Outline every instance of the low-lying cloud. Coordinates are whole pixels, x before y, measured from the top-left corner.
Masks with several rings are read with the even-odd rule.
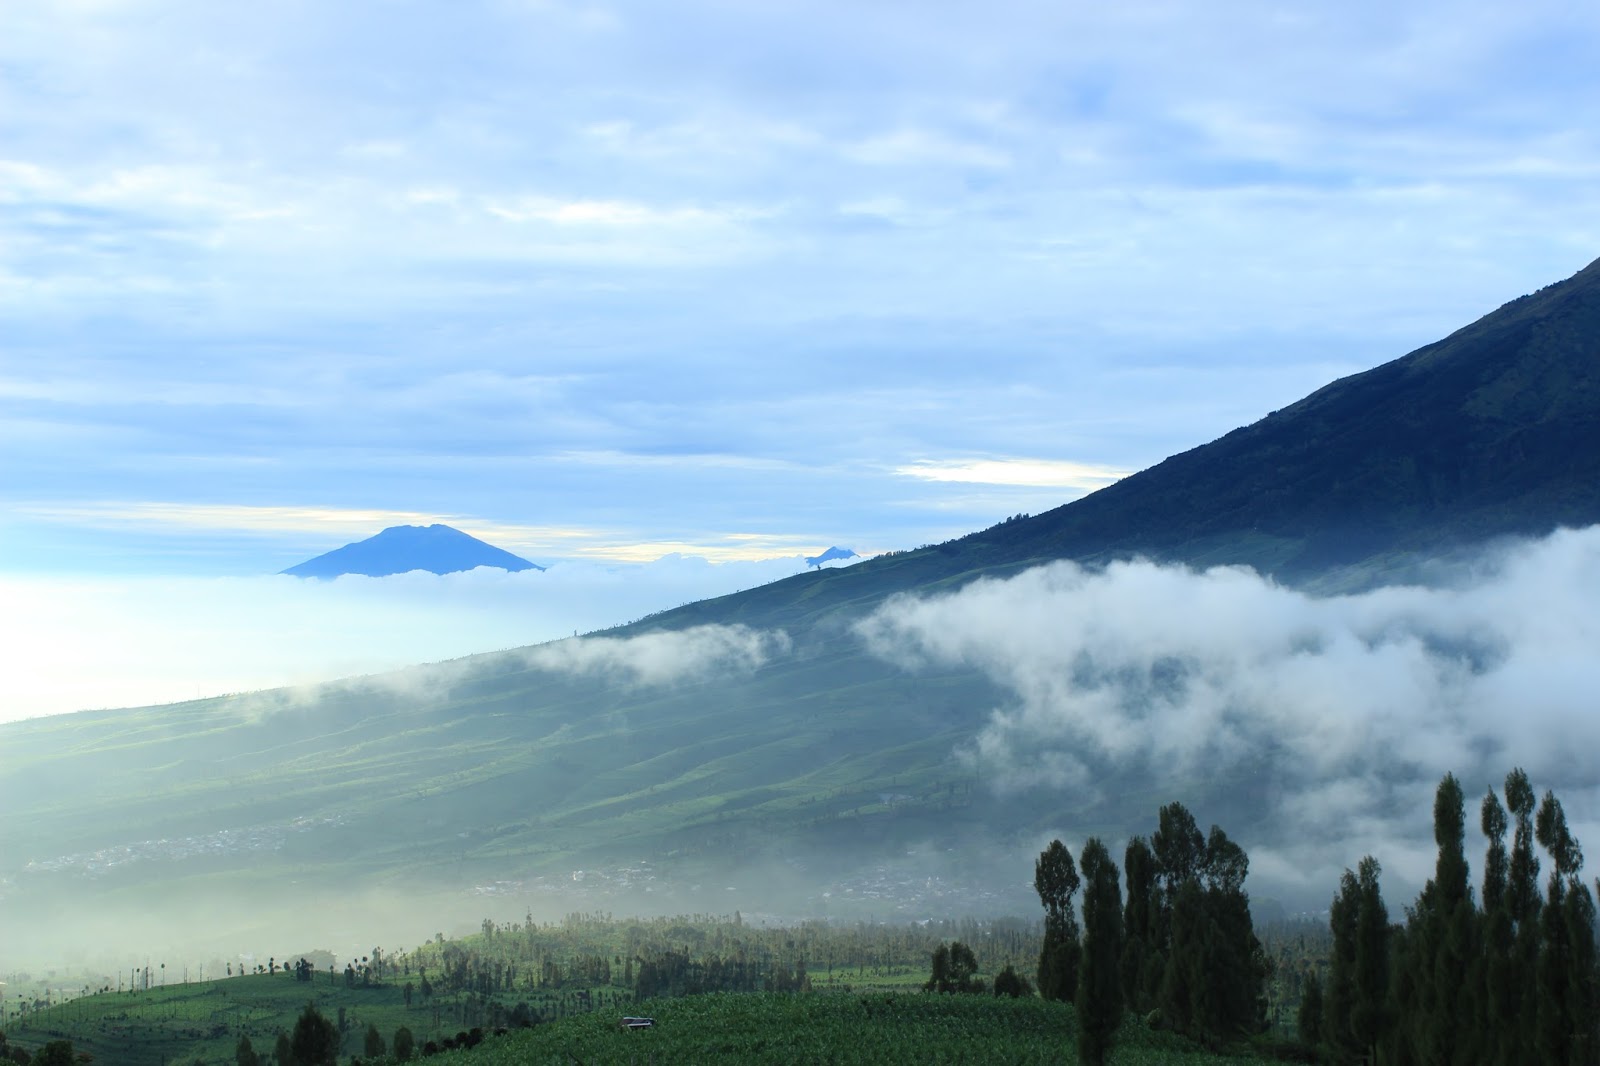
[[[703,625],[682,630],[654,632],[626,638],[601,637],[573,638],[528,649],[521,654],[530,666],[552,672],[617,679],[628,684],[664,684],[753,671],[772,658],[787,653],[792,645],[786,632],[757,630],[741,625]]]
[[[1091,799],[1107,775],[1130,770],[1174,779],[1254,773],[1272,800],[1271,821],[1292,829],[1257,854],[1257,872],[1315,885],[1372,850],[1408,881],[1424,879],[1431,865],[1431,791],[1445,771],[1459,775],[1473,801],[1514,766],[1526,767],[1538,788],[1554,787],[1576,821],[1592,821],[1600,788],[1600,719],[1594,704],[1600,681],[1600,526],[1512,547],[1483,559],[1471,578],[1448,588],[1399,587],[1322,599],[1275,584],[1244,568],[1193,570],[1144,562],[1118,563],[1098,572],[1059,562],[1004,580],[981,580],[952,595],[892,600],[858,628],[876,654],[912,669],[927,665],[976,667],[1013,696],[994,711],[967,754],[1001,790],[1060,790]]]
[[[545,572],[512,573],[488,568],[442,576],[421,572],[378,578],[350,576],[319,582],[280,576],[248,578],[0,578],[0,721],[85,709],[155,704],[287,685],[312,686],[335,679],[569,638],[635,620],[651,613],[780,579],[806,570],[802,557],[719,564],[672,555],[650,564],[623,566],[561,561]],[[728,632],[672,648],[665,639],[631,643],[570,640],[541,663],[555,670],[615,668],[622,679],[643,684],[669,677],[674,669],[740,668],[777,648],[780,638]]]

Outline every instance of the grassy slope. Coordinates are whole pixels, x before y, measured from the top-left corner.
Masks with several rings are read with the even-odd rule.
[[[983,996],[718,994],[646,1003],[636,1008],[658,1023],[650,1031],[622,1032],[612,1014],[598,1013],[496,1038],[472,1051],[448,1053],[432,1062],[486,1065],[549,1064],[646,1062],[714,1064],[834,1064],[838,1066],[888,1066],[892,1064],[1076,1064],[1074,1012],[1068,1006],[1036,999],[1010,1000]],[[1260,1060],[1206,1053],[1170,1035],[1151,1032],[1130,1018],[1119,1033],[1119,1044],[1111,1059],[1113,1064],[1177,1063],[1207,1066]]]
[[[714,994],[632,1004],[623,1001],[490,1041],[471,1052],[448,1053],[430,1061],[495,1066],[502,1064],[641,1061],[745,1064],[756,1063],[917,1064],[936,1063],[1076,1063],[1074,1015],[1069,1006],[1032,999],[1014,1001],[983,996],[948,997],[899,992],[806,994]],[[406,1009],[397,987],[347,989],[320,976],[309,986],[277,974],[88,997],[42,1012],[11,1035],[24,1047],[66,1037],[97,1061],[139,1066],[170,1062],[232,1062],[240,1034],[247,1034],[258,1053],[270,1052],[277,1032],[290,1030],[307,1001],[332,1020],[343,1006],[347,1015],[341,1056],[360,1054],[367,1023],[375,1024],[387,1043],[402,1024],[412,1029],[420,1047],[432,1027],[430,1010],[419,1005]],[[1112,1062],[1128,1064],[1175,1062],[1203,1066],[1260,1061],[1249,1055],[1211,1055],[1170,1034],[1152,1032],[1128,1017]],[[648,1032],[619,1032],[617,1018],[634,1012],[656,1018],[658,1027]]]

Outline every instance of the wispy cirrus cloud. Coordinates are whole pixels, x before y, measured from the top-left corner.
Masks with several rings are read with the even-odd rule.
[[[897,474],[923,480],[937,482],[1092,490],[1117,481],[1132,472],[1098,465],[1068,461],[1019,458],[923,460],[894,469]]]

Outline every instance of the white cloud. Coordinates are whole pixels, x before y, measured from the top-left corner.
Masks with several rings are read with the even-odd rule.
[[[676,631],[663,631],[625,638],[595,637],[573,638],[529,649],[521,654],[533,668],[576,675],[614,678],[628,684],[657,685],[721,675],[747,673],[789,650],[791,641],[783,631],[758,631],[742,625],[704,625]]]
[[[1097,489],[1127,476],[1131,471],[1115,469],[1099,465],[1067,461],[1019,458],[996,459],[924,460],[896,468],[895,473],[928,481],[1030,487],[1050,487],[1084,489]]]
[[[1012,695],[993,711],[971,754],[1000,789],[1047,789],[1094,797],[1102,774],[1132,772],[1172,781],[1255,773],[1257,788],[1276,797],[1270,818],[1280,836],[1268,840],[1283,873],[1299,865],[1323,879],[1371,850],[1407,869],[1423,868],[1430,844],[1429,795],[1446,771],[1461,777],[1473,801],[1515,765],[1526,768],[1540,788],[1555,787],[1580,823],[1600,822],[1600,767],[1587,755],[1600,745],[1600,720],[1592,705],[1600,680],[1600,526],[1516,547],[1488,559],[1472,580],[1452,588],[1399,587],[1340,597],[1314,598],[1233,567],[1200,572],[1142,562],[1115,564],[1098,573],[1060,562],[1001,581],[981,580],[952,595],[894,599],[858,627],[874,652],[913,670],[926,663],[972,665]]]

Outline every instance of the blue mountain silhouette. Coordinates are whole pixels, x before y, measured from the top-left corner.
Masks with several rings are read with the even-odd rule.
[[[332,578],[347,574],[379,577],[419,570],[442,574],[464,571],[483,566],[515,571],[544,568],[442,523],[424,527],[407,525],[391,527],[367,539],[349,544],[282,571],[286,575],[310,578]]]
[[[857,553],[850,549],[837,546],[832,546],[816,557],[806,557],[807,566],[816,567],[825,562],[858,557]]]

